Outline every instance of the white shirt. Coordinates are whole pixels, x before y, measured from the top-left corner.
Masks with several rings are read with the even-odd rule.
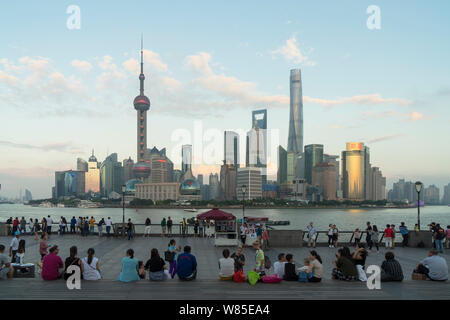
[[[241,235],[246,235],[247,233],[247,227],[246,229],[243,225],[242,227],[241,225],[240,230]]]
[[[16,251],[14,250],[18,250],[19,243],[19,239],[16,237],[14,237],[11,241],[10,246],[12,249],[12,250]]]
[[[112,224],[112,223],[111,219],[107,219],[105,222],[106,226],[111,226]]]
[[[332,228],[330,228],[328,232],[328,235],[331,236],[332,236],[334,232]]]
[[[219,260],[219,264],[220,268],[219,275],[223,277],[228,277],[233,276],[234,272],[234,259],[230,258],[222,258],[220,259]]]
[[[53,221],[49,216],[47,219],[47,226],[51,227],[53,223]]]
[[[285,273],[285,266],[286,262],[284,262],[276,261],[274,264],[274,271],[278,276],[279,278],[283,278]]]
[[[87,259],[89,258],[85,257],[82,259],[83,267],[83,279],[86,280],[100,280],[101,276],[99,272],[96,268],[97,263],[99,258],[93,257],[91,264],[88,264]]]

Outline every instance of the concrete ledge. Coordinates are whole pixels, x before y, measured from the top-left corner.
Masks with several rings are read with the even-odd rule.
[[[269,236],[269,243],[271,247],[287,247],[296,248],[303,247],[303,231],[299,230],[268,230]]]

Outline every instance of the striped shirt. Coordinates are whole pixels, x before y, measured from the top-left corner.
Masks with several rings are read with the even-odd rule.
[[[402,269],[400,264],[397,260],[393,259],[391,260],[387,260],[383,261],[381,268],[387,274],[391,276],[393,281],[399,281],[403,280],[403,274]]]

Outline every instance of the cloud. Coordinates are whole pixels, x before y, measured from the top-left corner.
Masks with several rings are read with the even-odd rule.
[[[211,75],[212,73],[211,66],[210,68],[209,63],[211,59],[211,55],[208,53],[204,52],[200,52],[199,54],[187,56],[185,60],[185,65],[195,71],[198,72],[203,75]]]
[[[92,65],[92,64],[87,61],[75,60],[74,59],[71,63],[72,66],[80,70],[81,72],[86,73],[90,72],[93,66]]]
[[[31,149],[43,151],[47,152],[49,151],[53,151],[67,153],[76,154],[84,152],[77,146],[76,146],[71,142],[58,142],[41,145],[40,146],[13,142],[9,141],[4,141],[0,140],[0,145],[2,146],[23,149]]]
[[[304,96],[304,102],[311,103],[319,104],[328,107],[333,107],[338,105],[347,104],[369,105],[386,104],[397,104],[402,106],[406,106],[411,105],[414,101],[400,98],[385,98],[378,94],[358,95],[350,97],[342,97],[335,99],[325,99],[315,98]]]
[[[363,113],[363,117],[375,119],[386,118],[403,118],[404,121],[407,121],[416,122],[416,121],[432,119],[434,117],[432,116],[427,116],[419,112],[415,111],[403,113],[401,112],[397,112],[390,110],[387,111],[379,112],[368,111]]]
[[[163,62],[159,54],[153,51],[143,49],[144,64],[158,71],[162,71],[164,72],[168,70],[167,64]],[[124,69],[131,73],[131,74],[136,75],[140,73],[140,61],[134,58],[127,59],[123,64]]]
[[[286,40],[285,44],[279,48],[271,52],[274,55],[280,55],[284,57],[287,61],[291,62],[291,61],[297,64],[301,64],[307,66],[315,66],[316,62],[310,60],[308,56],[307,56],[300,50],[299,45],[294,35],[290,39]]]
[[[17,77],[10,75],[1,70],[0,71],[0,83],[2,83],[8,86],[15,86],[17,85],[19,80],[18,79]]]
[[[366,141],[371,144],[384,141],[392,140],[406,135],[404,134],[392,134],[394,135],[389,135],[376,138]]]

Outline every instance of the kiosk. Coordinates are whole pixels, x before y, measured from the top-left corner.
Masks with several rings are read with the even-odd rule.
[[[217,208],[213,208],[213,209],[203,213],[197,215],[197,220],[214,220],[215,233],[214,234],[214,242],[215,246],[238,246],[238,241],[236,224],[236,220],[235,216],[231,214],[221,210]]]

